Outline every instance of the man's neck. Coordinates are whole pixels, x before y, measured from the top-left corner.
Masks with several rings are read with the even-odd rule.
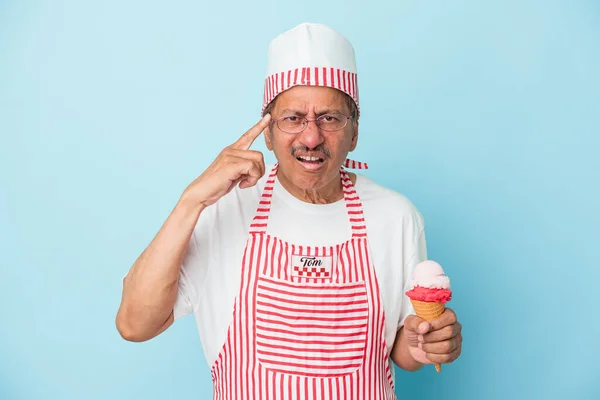
[[[334,179],[329,183],[323,187],[316,189],[309,189],[309,190],[300,188],[291,183],[280,171],[278,174],[278,179],[283,187],[292,195],[302,201],[314,204],[328,204],[336,202],[343,198],[343,190],[341,178],[338,174],[338,179]],[[356,184],[356,176],[354,173],[348,172],[349,177],[352,183]]]

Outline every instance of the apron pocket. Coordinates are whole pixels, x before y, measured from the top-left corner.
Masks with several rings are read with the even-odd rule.
[[[365,282],[341,284],[300,284],[259,276],[256,293],[255,341],[258,360],[264,368],[282,373],[314,377],[335,377],[353,373],[362,365],[366,346],[369,307]]]

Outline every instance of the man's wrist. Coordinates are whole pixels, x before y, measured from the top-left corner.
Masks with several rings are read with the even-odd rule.
[[[179,200],[176,206],[176,208],[180,209],[184,214],[188,214],[199,215],[206,207],[204,203],[190,196],[186,193],[184,193]]]

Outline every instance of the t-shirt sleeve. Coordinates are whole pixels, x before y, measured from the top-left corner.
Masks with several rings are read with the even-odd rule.
[[[423,218],[420,214],[416,214],[409,225],[404,237],[405,237],[403,245],[405,253],[407,256],[405,265],[403,267],[403,294],[409,290],[410,281],[416,265],[422,261],[427,260],[427,252]],[[414,309],[410,300],[405,294],[403,297],[397,330],[402,327],[407,316],[415,313]]]
[[[211,237],[209,227],[213,225],[214,219],[213,210],[209,207],[202,213],[191,237],[181,266],[181,270],[178,285],[178,292],[173,311],[174,319],[177,320],[196,311],[198,306],[203,285],[207,275],[211,254],[210,249],[212,248]]]

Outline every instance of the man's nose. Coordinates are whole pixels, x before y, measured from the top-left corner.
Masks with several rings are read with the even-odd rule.
[[[299,134],[298,141],[310,149],[312,149],[316,147],[324,142],[324,138],[321,131],[317,125],[316,121],[309,121],[307,127]]]

